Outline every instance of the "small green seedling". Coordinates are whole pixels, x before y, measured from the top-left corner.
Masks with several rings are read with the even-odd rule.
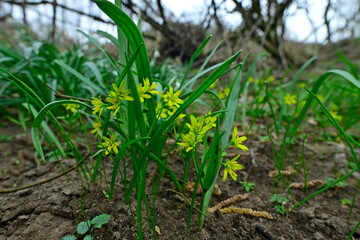
[[[284,215],[286,210],[285,207],[286,203],[290,200],[288,198],[279,196],[278,194],[273,194],[270,200],[270,202],[274,202],[276,204],[275,206],[275,210],[282,215]]]
[[[90,234],[91,231],[96,228],[100,228],[109,221],[110,217],[110,215],[105,214],[101,214],[101,215],[94,217],[90,222],[89,220],[85,221],[79,223],[76,229],[78,234],[82,235],[88,232],[90,233],[82,239],[87,240],[93,240],[93,238],[91,234]],[[76,237],[73,235],[68,235],[64,237],[60,240],[76,240]]]
[[[342,200],[342,204],[345,205],[351,205],[351,203],[352,203],[350,199],[345,198],[343,199]]]
[[[104,190],[102,192],[107,199],[109,199],[109,197],[108,193]]]
[[[248,192],[254,189],[255,185],[251,182],[244,182],[243,181],[239,182],[243,185],[245,191]]]
[[[348,182],[347,184],[345,181],[342,181],[338,182],[335,186],[340,188],[344,188],[348,186]],[[326,177],[325,180],[325,181],[327,185],[327,186],[331,184],[337,180],[335,179],[330,177]]]

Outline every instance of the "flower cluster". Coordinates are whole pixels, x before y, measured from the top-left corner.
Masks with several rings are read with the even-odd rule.
[[[112,84],[114,91],[110,91],[109,97],[106,98],[106,102],[107,101],[112,105],[107,107],[109,109],[113,109],[115,110],[114,114],[115,116],[117,112],[120,108],[122,104],[123,100],[132,101],[134,100],[134,98],[130,96],[127,96],[130,94],[130,90],[125,90],[125,81],[122,81],[119,87],[117,87],[114,83]]]
[[[99,147],[106,148],[105,155],[107,155],[113,150],[115,153],[116,155],[118,152],[118,148],[119,144],[120,143],[116,142],[115,135],[115,133],[113,133],[110,139],[107,137],[103,136],[102,139],[106,142],[103,142],[97,146]]]
[[[202,142],[204,137],[208,131],[212,128],[216,126],[216,116],[210,116],[211,112],[208,114],[199,118],[194,118],[196,117],[192,115],[190,116],[190,120],[191,124],[187,123],[186,124],[190,130],[189,133],[181,135],[183,142],[178,143],[178,144],[186,149],[186,153],[195,148],[196,148],[197,144]]]
[[[79,107],[78,105],[74,104],[62,104],[64,105],[66,110],[69,110],[73,113],[75,113],[76,109],[80,108]]]
[[[159,92],[155,90],[154,90],[157,85],[157,83],[154,83],[150,85],[150,82],[148,78],[147,78],[143,80],[143,84],[140,83],[137,87],[137,89],[139,96],[141,102],[144,102],[144,99],[150,99],[151,97],[151,95],[159,94]]]
[[[284,98],[284,103],[288,105],[296,104],[297,103],[296,98],[296,97],[297,96],[293,95],[290,94],[288,92]]]
[[[183,102],[183,100],[179,98],[179,96],[181,92],[181,90],[174,92],[173,88],[169,85],[169,89],[165,94],[161,95],[161,97],[163,104],[159,102],[156,107],[156,111],[157,117],[158,119],[162,118],[165,119],[171,117],[180,106]],[[181,118],[185,117],[185,114],[180,114],[177,119],[181,119]]]
[[[225,163],[222,163],[223,166],[224,164],[224,172],[223,181],[225,181],[227,177],[228,174],[231,174],[230,175],[235,182],[237,178],[237,174],[234,171],[242,169],[244,167],[240,164],[238,164],[236,160],[241,156],[239,155],[236,156],[236,157],[231,160],[229,160],[227,159]],[[248,151],[249,149],[245,146],[242,143],[247,139],[246,136],[243,136],[239,137],[237,128],[236,126],[233,130],[233,132],[231,140],[229,144],[230,145],[237,147],[243,150],[244,151]]]

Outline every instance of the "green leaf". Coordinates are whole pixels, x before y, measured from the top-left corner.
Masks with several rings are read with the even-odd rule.
[[[85,236],[84,240],[93,240],[93,239],[92,235],[89,235]]]
[[[102,226],[103,225],[109,222],[110,216],[111,215],[106,214],[102,214],[100,215],[95,217],[91,220],[91,224],[95,225],[94,226],[94,228],[101,228]]]
[[[104,90],[84,76],[76,70],[64,62],[60,60],[55,60],[55,64],[56,63],[64,69],[75,76],[82,81],[87,85],[101,94],[106,95],[106,93]]]
[[[285,207],[281,205],[276,205],[275,207],[276,211],[282,215],[286,214],[285,213]]]
[[[60,240],[76,240],[76,236],[72,235],[68,235],[64,237]]]
[[[88,221],[84,221],[79,223],[76,229],[78,234],[84,234],[89,230],[91,223],[89,220]]]
[[[45,160],[45,157],[41,146],[40,137],[40,127],[47,113],[52,109],[60,105],[67,104],[75,104],[84,106],[91,109],[92,107],[84,103],[79,101],[69,100],[58,100],[60,101],[55,101],[48,104],[43,107],[34,120],[31,131],[33,143],[35,148],[42,158]]]

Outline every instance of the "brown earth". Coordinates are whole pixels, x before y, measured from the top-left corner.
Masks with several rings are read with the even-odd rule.
[[[269,201],[273,193],[274,179],[268,176],[269,172],[275,169],[271,145],[269,141],[261,142],[260,137],[266,134],[259,132],[255,135],[250,135],[246,144],[251,151],[241,154],[240,162],[244,165],[244,169],[238,172],[238,178],[236,182],[228,178],[226,182],[222,182],[222,170],[218,182],[222,195],[213,197],[210,207],[237,194],[246,194],[240,182],[244,180],[255,184],[254,190],[250,191],[247,199],[233,203],[233,206],[268,212],[275,219],[258,218],[246,215],[239,215],[235,213],[223,214],[217,211],[206,218],[204,228],[200,231],[196,231],[197,213],[194,213],[189,233],[186,233],[186,225],[190,207],[180,196],[166,189],[175,187],[165,175],[156,202],[156,222],[161,234],[157,234],[157,239],[310,239],[345,239],[349,234],[360,218],[359,196],[357,196],[350,223],[346,223],[350,207],[341,204],[343,198],[353,199],[358,175],[348,178],[349,187],[341,188],[333,188],[324,192],[308,202],[283,216],[276,212],[273,204]],[[68,234],[76,234],[76,226],[83,218],[80,205],[86,184],[85,180],[75,171],[71,171],[68,175],[71,181],[65,176],[30,188],[10,193],[0,193],[0,239],[18,240],[23,239],[60,239]],[[33,144],[24,136],[18,135],[12,139],[0,143],[0,190],[23,186],[51,177],[62,172],[57,161],[39,165],[35,162]],[[111,216],[110,221],[100,229],[95,229],[92,233],[94,239],[136,239],[138,229],[134,225],[129,206],[124,201],[122,185],[118,182],[114,199],[110,202],[101,192],[107,188],[103,177],[91,186],[86,198],[84,208],[89,219],[104,213]],[[347,159],[351,159],[349,152],[342,144],[320,142],[316,150],[307,180],[322,180],[326,177],[334,177],[337,173],[345,171]],[[301,154],[301,144],[297,144],[288,154],[286,162],[287,166],[297,168],[295,164]],[[182,177],[183,160],[176,155],[169,160],[169,165],[178,177]],[[292,189],[295,201],[291,200],[284,206],[288,209],[306,197],[302,189]],[[2,135],[13,136],[21,133],[21,129],[11,125],[0,129]],[[305,146],[305,160],[309,160],[313,153],[313,145],[310,140]],[[152,234],[145,219],[144,222],[144,239],[152,239]],[[304,182],[304,174],[300,169],[293,178],[291,182]],[[75,159],[62,159],[63,167],[67,169],[76,164]],[[108,180],[112,170],[112,160],[108,159],[105,163]],[[279,186],[279,194],[290,199],[282,182]],[[360,239],[360,231],[358,230],[351,239]],[[319,187],[309,188],[309,194],[314,193]],[[148,198],[151,203],[151,189],[148,185]],[[237,149],[230,149],[229,154],[239,153]],[[149,174],[156,166],[150,162]],[[135,200],[131,205],[133,211],[137,210]],[[80,150],[85,154],[88,150],[80,145]],[[194,173],[190,173],[189,179],[194,181]],[[76,239],[83,239],[79,234]],[[89,158],[87,165],[91,166]],[[186,197],[191,198],[190,193]]]

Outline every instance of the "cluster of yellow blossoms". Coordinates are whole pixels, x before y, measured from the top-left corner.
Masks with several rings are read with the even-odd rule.
[[[186,124],[190,130],[188,134],[183,134],[181,137],[183,141],[183,142],[178,143],[178,145],[182,146],[186,149],[186,153],[193,149],[197,147],[197,144],[202,142],[204,137],[208,131],[217,125],[215,124],[217,117],[215,116],[210,116],[211,112],[208,113],[208,114],[197,119],[195,116],[191,115],[190,118],[191,124],[187,123]]]
[[[93,114],[99,113],[99,117],[96,117],[94,124],[94,128],[92,132],[96,137],[101,130],[102,124],[102,120],[100,117],[102,112],[104,108],[114,110],[114,115],[116,115],[121,107],[124,100],[129,101],[133,101],[134,99],[131,95],[130,97],[131,92],[129,89],[125,91],[125,81],[122,81],[118,87],[114,82],[112,85],[113,89],[110,93],[105,102],[101,100],[101,97],[97,98],[92,98],[91,104],[92,103],[94,107],[93,110]],[[143,100],[151,98],[151,95],[160,94],[155,90],[154,90],[158,83],[155,83],[150,85],[150,81],[147,77],[142,83],[138,84],[137,89],[141,103],[145,101]],[[105,154],[108,155],[113,150],[117,155],[119,143],[116,140],[116,136],[114,132],[110,138],[102,135],[103,142],[98,146],[106,149]]]

